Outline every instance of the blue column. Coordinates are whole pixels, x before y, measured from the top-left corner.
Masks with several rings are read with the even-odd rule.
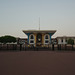
[[[28,40],[27,41],[29,45],[29,37],[30,33],[26,33],[27,37],[28,35]]]
[[[49,32],[50,40],[50,45],[51,43],[51,38],[52,34],[50,33]]]
[[[28,34],[28,45],[29,43],[29,35],[31,34]]]

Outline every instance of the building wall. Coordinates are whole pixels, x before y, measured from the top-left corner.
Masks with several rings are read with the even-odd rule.
[[[67,44],[66,39],[67,38],[58,38],[57,41],[58,39],[58,44]]]
[[[58,44],[61,44],[61,38],[56,39],[58,40]]]
[[[70,38],[74,40],[74,45],[75,43],[75,38],[72,37],[68,38],[70,37],[63,38],[65,37],[61,38],[62,37],[58,38],[57,37],[58,44],[67,44],[67,41],[65,41],[70,39]],[[63,43],[62,41],[63,39]]]
[[[42,44],[44,44],[44,38],[45,34],[42,34]]]
[[[75,43],[75,38],[74,40],[74,45]]]
[[[45,42],[45,37],[46,33],[42,33],[42,43],[44,46]],[[33,33],[34,37],[36,38],[34,38],[34,42],[35,46],[36,46],[37,41],[36,43],[37,39],[37,33]],[[46,34],[49,35],[49,44],[51,41],[51,36],[52,35]],[[29,45],[30,43],[30,37],[32,34],[29,34]]]
[[[63,38],[63,42],[61,43],[66,44],[67,44],[66,39],[67,38]]]

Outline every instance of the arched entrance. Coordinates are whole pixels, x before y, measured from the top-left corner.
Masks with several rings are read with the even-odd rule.
[[[42,34],[38,33],[37,36],[37,45],[40,46],[41,46],[42,42]]]

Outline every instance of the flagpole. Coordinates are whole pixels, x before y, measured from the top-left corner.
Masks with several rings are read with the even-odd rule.
[[[40,29],[40,16],[39,18],[39,31]]]

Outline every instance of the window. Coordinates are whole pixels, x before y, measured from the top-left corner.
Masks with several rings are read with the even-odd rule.
[[[67,43],[67,38],[66,41]]]
[[[48,34],[45,35],[45,40],[44,38],[45,42],[43,43],[48,44],[49,44],[50,40],[50,38]]]
[[[47,41],[46,39],[45,43],[49,43],[48,39]]]
[[[63,38],[62,41],[63,43]]]
[[[29,37],[29,44],[34,44],[34,35],[32,33]]]
[[[32,40],[30,40],[30,43],[34,43],[34,41]]]
[[[48,35],[47,36],[46,34],[45,39],[48,39]]]
[[[35,36],[31,35],[30,39],[34,39],[34,37]]]

